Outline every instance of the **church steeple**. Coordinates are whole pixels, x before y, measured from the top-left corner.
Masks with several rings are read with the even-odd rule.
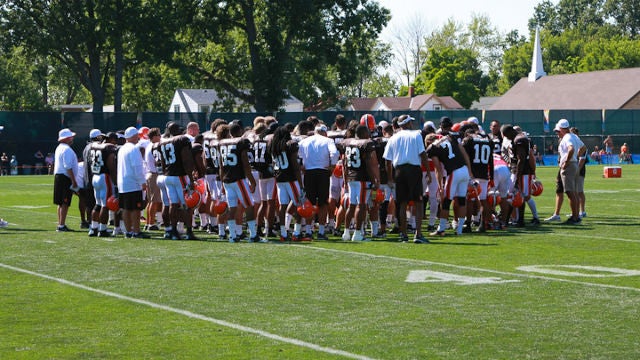
[[[547,75],[543,68],[542,55],[540,43],[539,32],[539,27],[536,27],[535,40],[533,53],[532,60],[531,71],[528,76],[528,82],[534,82],[541,77]]]

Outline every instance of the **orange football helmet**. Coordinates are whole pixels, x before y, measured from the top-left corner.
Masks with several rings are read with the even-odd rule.
[[[198,191],[192,190],[185,190],[184,193],[185,202],[186,206],[190,209],[193,209],[199,206],[201,201],[201,195]]]
[[[334,176],[340,178],[342,178],[343,174],[343,165],[340,163],[339,163],[334,167],[333,174]]]
[[[301,205],[297,207],[297,211],[299,215],[303,218],[308,218],[314,215],[314,207],[311,202],[307,199],[301,204]]]
[[[379,204],[385,201],[385,194],[384,190],[380,189],[376,189],[378,190],[372,190],[371,196],[374,202]]]
[[[531,184],[531,192],[532,196],[537,196],[541,195],[544,189],[543,190],[543,185],[541,181],[537,179],[535,179]]]
[[[372,131],[376,129],[376,122],[374,116],[371,114],[364,114],[360,119],[360,125],[364,125],[367,126],[370,131]]]
[[[522,206],[524,204],[524,200],[519,190],[516,190],[512,196],[511,202],[512,206],[517,208]]]
[[[112,196],[109,196],[106,203],[106,207],[111,211],[118,211],[120,207],[119,206],[119,202],[118,198],[114,195],[110,195]]]
[[[198,179],[194,182],[193,187],[196,190],[202,195],[206,194],[206,183],[204,179],[205,178],[202,178]]]
[[[216,215],[220,215],[224,214],[227,210],[228,206],[227,202],[222,200],[216,199],[213,203],[212,207],[215,214]]]

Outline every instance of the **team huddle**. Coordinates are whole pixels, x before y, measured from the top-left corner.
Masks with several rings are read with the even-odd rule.
[[[421,129],[414,129],[415,119],[407,115],[378,123],[370,113],[349,122],[339,114],[330,129],[314,116],[292,125],[280,125],[274,117],[256,117],[252,127],[244,128],[239,121],[214,120],[209,130],[200,134],[197,123],[189,123],[185,130],[176,122],[168,122],[163,132],[158,128],[128,128],[122,136],[114,133],[103,134],[95,128],[83,155],[85,174],[92,186],[95,203],[91,213],[89,236],[103,237],[124,234],[128,237],[149,237],[149,231],[164,231],[164,239],[197,240],[194,230],[234,243],[245,239],[249,242],[327,240],[329,235],[341,236],[343,241],[363,241],[396,233],[401,241],[409,241],[411,231],[414,243],[429,243],[422,233],[422,217],[427,217],[429,237],[442,237],[449,231],[455,234],[505,229],[508,225],[525,226],[525,206],[530,208],[532,225],[540,224],[534,198],[542,192],[542,185],[535,177],[536,164],[531,142],[526,133],[516,126],[491,123],[491,132],[485,133],[475,117],[455,124],[447,117],[442,117],[438,128],[428,120]],[[145,211],[146,232],[140,231],[141,210]],[[108,229],[110,221],[115,225],[113,230]]]

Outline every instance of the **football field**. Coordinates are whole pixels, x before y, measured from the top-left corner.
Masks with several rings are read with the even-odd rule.
[[[622,178],[602,178],[602,166],[588,166],[586,186],[587,214],[581,225],[545,224],[484,233],[431,239],[431,244],[400,243],[394,234],[386,239],[360,243],[344,242],[338,238],[308,243],[279,244],[227,243],[203,233],[195,234],[208,241],[164,241],[158,231],[152,239],[90,238],[81,230],[76,197],[66,224],[76,232],[56,233],[56,208],[52,203],[53,176],[0,176],[0,216],[9,222],[9,228],[0,229],[0,359],[639,359],[640,351],[640,166],[622,165]],[[556,167],[537,169],[546,190],[536,199],[541,220],[553,214]],[[569,203],[565,201],[562,218],[569,212]]]

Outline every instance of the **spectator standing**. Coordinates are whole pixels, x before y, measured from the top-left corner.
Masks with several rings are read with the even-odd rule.
[[[321,124],[315,127],[315,134],[300,141],[299,146],[299,152],[304,169],[304,189],[306,196],[312,204],[318,206],[318,239],[326,240],[325,229],[327,218],[327,213],[330,184],[330,176],[339,158],[339,153],[334,141],[327,136],[327,127]]]
[[[34,154],[35,162],[35,170],[34,174],[37,175],[41,175],[42,173],[42,168],[44,164],[45,155],[39,150]]]
[[[593,152],[590,155],[591,159],[595,161],[599,164],[601,164],[602,163],[601,158],[601,151],[598,147],[597,144],[594,148]]]
[[[603,142],[604,149],[607,162],[607,163],[611,164],[612,160],[612,156],[614,148],[614,144],[613,139],[611,135],[608,135]],[[604,159],[603,162],[605,162]]]
[[[9,175],[9,173],[10,161],[8,156],[4,151],[0,157],[0,165],[1,167],[0,171],[1,171],[0,175],[5,176]]]
[[[619,161],[620,163],[627,162],[633,165],[633,161],[631,153],[629,151],[627,143],[623,143],[620,150]]]
[[[421,165],[427,165],[428,161],[421,133],[413,130],[413,123],[415,119],[408,115],[402,115],[397,119],[400,130],[388,140],[383,156],[386,161],[387,174],[394,174],[387,179],[389,187],[395,190],[395,195],[397,208],[396,213],[398,217],[401,241],[408,241],[406,208],[409,201],[413,201],[416,208],[421,210],[416,211],[416,227],[414,237],[414,243],[428,243],[427,239],[423,236],[421,231],[423,215],[423,190]],[[428,172],[428,183],[432,180]]]
[[[47,168],[47,173],[48,175],[52,175],[53,174],[55,158],[53,153],[48,153],[46,157],[45,156],[45,161]]]
[[[77,156],[71,147],[76,133],[66,128],[59,131],[58,140],[59,144],[55,151],[53,175],[54,173],[54,190],[53,203],[57,205],[58,224],[57,229],[58,232],[64,232],[73,231],[66,226],[66,219],[71,202],[73,193],[79,190],[78,184],[76,180],[76,174],[78,171],[78,160]]]
[[[16,156],[17,155],[11,155],[10,164],[10,175],[18,175],[18,162]]]
[[[144,164],[142,154],[136,145],[139,139],[138,134],[138,130],[134,127],[130,127],[125,130],[124,136],[126,143],[119,149],[117,157],[117,183],[119,194],[119,202],[120,206],[123,210],[123,218],[126,230],[126,237],[131,238],[143,238],[148,236],[140,232],[140,219],[141,211],[144,207],[142,194],[146,187],[146,180],[144,172]]]

